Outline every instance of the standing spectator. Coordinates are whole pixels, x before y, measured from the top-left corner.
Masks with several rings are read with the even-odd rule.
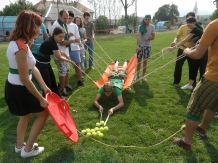
[[[38,70],[35,66],[36,61],[31,52],[28,45],[29,41],[31,40],[39,33],[42,20],[40,16],[34,12],[30,11],[22,11],[18,16],[15,25],[15,27],[10,36],[10,42],[8,46],[7,52],[6,52],[10,68],[10,71],[7,78],[5,86],[5,100],[8,106],[10,113],[14,115],[19,116],[19,121],[17,127],[17,143],[15,147],[15,153],[21,153],[21,157],[30,157],[38,155],[44,151],[44,147],[38,147],[38,144],[34,143],[41,131],[46,121],[48,114],[48,110],[44,109],[48,104],[47,100],[39,93],[31,80],[33,76],[42,88],[45,94],[51,92],[44,82]],[[28,124],[33,112],[35,114],[36,118],[32,126],[26,144],[24,141]]]
[[[85,66],[84,68],[85,54],[84,44],[85,44],[87,40],[85,28],[83,28],[83,23],[81,17],[77,16],[74,18],[74,23],[78,26],[80,37],[81,43],[79,44],[80,46],[80,56],[81,60],[80,65],[81,68],[84,72]],[[83,76],[82,77],[83,79]]]
[[[82,80],[82,73],[80,65],[81,60],[80,55],[80,50],[79,46],[80,42],[80,37],[78,28],[76,24],[72,22],[74,18],[74,13],[72,11],[68,11],[69,13],[69,17],[67,26],[70,33],[74,34],[70,36],[70,40],[75,40],[75,43],[72,43],[70,46],[70,56],[71,60],[75,62],[76,65],[74,66],[76,74],[78,81],[78,85],[80,86],[84,86],[84,84]]]
[[[40,31],[38,35],[35,37],[34,38],[33,43],[31,49],[31,50],[33,54],[37,54],[38,50],[39,50],[40,46],[44,41],[44,40],[48,38],[48,35],[45,25],[42,23],[40,27]],[[38,14],[39,14],[42,19],[42,13],[39,11],[34,11]]]
[[[183,66],[186,59],[187,59],[189,67],[189,80],[190,80],[192,72],[190,62],[191,64],[191,60],[187,57],[184,57],[176,61],[176,63],[174,73],[174,80],[173,85],[176,87],[178,87],[181,80],[182,74],[182,66]],[[191,29],[188,28],[187,24],[185,24],[180,27],[177,33],[177,35],[174,39],[170,46],[173,47],[175,46],[180,39],[183,39],[187,37],[191,30]],[[187,47],[188,47],[192,45],[192,43],[191,41],[187,41],[185,44],[179,47],[178,46],[177,57],[179,57],[183,54],[183,50]],[[188,14],[187,12],[186,18],[188,18],[190,16],[195,17],[195,13],[193,12],[189,12]],[[194,83],[195,85],[195,80]]]
[[[198,24],[197,23],[196,19],[193,17],[188,17],[186,20],[188,28],[192,29],[191,30],[190,32],[185,39],[184,39],[179,43],[175,46],[173,47],[169,47],[168,50],[171,51],[172,51],[178,47],[185,44],[187,41],[192,40],[193,46],[194,46],[196,42],[200,39],[203,33],[203,31],[202,27]],[[192,90],[193,89],[193,85],[196,80],[197,75],[198,71],[199,68],[200,70],[200,79],[202,78],[203,74],[204,74],[206,69],[207,59],[208,55],[206,50],[206,52],[205,54],[202,58],[198,60],[193,59],[189,58],[190,60],[191,67],[191,71],[189,83],[182,87],[180,88],[183,89],[188,89]]]
[[[94,46],[93,41],[95,38],[94,30],[95,28],[93,23],[89,21],[90,17],[90,13],[88,12],[84,12],[83,16],[84,18],[84,27],[86,31],[87,41],[85,45],[85,49],[86,51],[88,47],[89,57],[89,69],[94,69],[93,66],[93,58],[94,60],[93,56]],[[86,60],[85,58],[84,66],[86,69],[87,65]]]
[[[69,50],[70,44],[74,42],[76,40],[69,40],[69,36],[68,29],[66,24],[68,20],[69,15],[67,11],[65,10],[61,10],[59,13],[59,17],[53,24],[51,30],[51,35],[52,34],[55,28],[61,26],[65,31],[65,36],[62,42],[59,42],[58,45],[59,50],[68,56],[69,56]],[[58,68],[59,81],[60,85],[60,94],[61,92],[62,96],[66,96],[68,95],[67,91],[71,91],[73,90],[69,83],[69,77],[68,73],[70,69],[70,67],[68,63],[62,60],[58,60],[54,55],[54,60]]]
[[[41,45],[39,49],[37,55],[36,53],[35,57],[37,61],[36,65],[39,70],[41,74],[43,79],[47,85],[52,91],[60,96],[62,96],[63,95],[59,93],[56,81],[55,76],[50,63],[50,56],[52,55],[56,57],[57,59],[62,61],[69,62],[73,65],[74,65],[74,62],[70,60],[69,56],[68,56],[64,53],[60,51],[57,45],[57,43],[62,41],[65,35],[65,30],[60,26],[59,26],[54,29],[52,36],[45,40]]]
[[[139,27],[137,41],[137,48],[136,46],[137,52],[137,74],[135,78],[135,80],[137,80],[139,79],[139,75],[141,67],[141,61],[143,61],[143,73],[142,81],[146,81],[145,75],[146,71],[147,63],[147,59],[151,58],[150,57],[151,47],[151,40],[154,40],[155,36],[155,26],[151,24],[150,25],[151,19],[151,15],[145,15],[145,16]],[[142,59],[143,57],[143,60]]]
[[[206,129],[214,117],[218,109],[218,64],[217,66],[218,60],[218,34],[217,30],[218,26],[218,19],[213,20],[206,28],[202,36],[198,46],[195,48],[188,48],[184,50],[184,54],[194,59],[200,59],[205,53],[208,48],[208,57],[207,70],[201,80],[195,88],[191,97],[188,104],[187,108],[188,112],[186,120],[185,137],[180,139],[181,138],[174,138],[174,141],[176,144],[184,149],[189,150],[191,149],[191,142],[195,131],[202,136],[206,136]],[[199,123],[200,117],[203,113],[203,118],[200,124]],[[214,1],[218,9],[218,0]]]

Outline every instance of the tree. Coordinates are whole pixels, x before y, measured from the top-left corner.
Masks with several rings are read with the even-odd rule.
[[[125,24],[127,27],[128,23],[128,16],[127,12],[128,6],[129,8],[132,4],[133,6],[133,4],[135,1],[136,0],[131,0],[133,1],[129,4],[128,5],[127,0],[121,0],[120,0],[124,8],[125,14]],[[125,3],[123,2],[125,1]]]
[[[121,0],[116,1],[118,0],[113,0],[113,4],[111,10],[112,17],[113,17],[115,21],[115,26],[117,23],[116,24],[117,20],[117,18],[118,20],[121,14],[120,9],[122,6],[120,5],[122,5],[120,1]]]
[[[3,7],[3,12],[2,12],[4,16],[17,16],[21,11],[26,10],[36,10],[36,9],[33,5],[32,3],[27,0],[18,0],[14,3],[10,3],[10,5],[6,5],[4,9]]]
[[[172,25],[173,24],[175,20],[177,23],[177,16],[179,16],[178,8],[177,5],[173,4],[172,5],[166,4],[162,6],[161,6],[155,14],[152,20],[154,21],[152,22],[163,21],[171,21]]]
[[[210,17],[211,20],[213,20],[218,18],[218,10],[215,10],[211,16]]]
[[[97,17],[97,12],[99,7],[99,3],[98,5],[97,0],[87,0],[87,1],[92,7],[94,11],[95,15],[95,20]]]
[[[102,15],[100,16],[96,19],[96,29],[103,30],[101,29],[106,29],[106,28],[108,25],[108,18],[105,16]]]
[[[112,0],[106,0],[106,4],[108,11],[109,19],[110,23],[109,23],[111,26],[111,10],[113,3],[112,5]]]

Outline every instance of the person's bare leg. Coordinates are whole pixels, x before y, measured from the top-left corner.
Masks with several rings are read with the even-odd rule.
[[[62,91],[65,87],[65,76],[59,76],[59,80],[61,89]]]
[[[69,73],[66,73],[65,78],[65,86],[68,86],[69,84]]]
[[[194,133],[197,128],[198,124],[198,122],[196,121],[191,120],[187,118],[186,121],[185,135],[184,140],[187,144],[191,144],[191,143],[193,136]]]
[[[137,75],[138,77],[140,72],[141,66],[141,59],[138,58],[137,61]]]
[[[201,128],[206,130],[206,129],[209,124],[214,118],[216,114],[216,112],[209,109],[205,110],[202,121],[199,125]]]
[[[31,114],[27,114],[29,115],[21,116],[20,117],[17,127],[17,143],[16,147],[18,148],[23,146],[24,140],[25,135],[29,120],[31,116]]]
[[[36,118],[35,122],[34,122],[30,132],[30,134],[27,141],[25,148],[26,152],[27,151],[31,150],[36,139],[44,126],[45,123],[48,116],[48,112],[49,111],[45,110],[39,113],[35,113],[36,117]]]
[[[143,75],[144,77],[146,72],[147,66],[147,59],[144,59],[143,62]]]

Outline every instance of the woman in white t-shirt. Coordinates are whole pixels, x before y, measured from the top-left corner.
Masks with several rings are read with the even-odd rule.
[[[5,86],[5,100],[8,106],[10,113],[19,116],[19,121],[17,127],[17,143],[15,147],[15,153],[21,153],[21,157],[25,157],[24,158],[38,155],[44,151],[44,147],[38,147],[38,143],[34,143],[42,129],[46,121],[49,112],[45,109],[48,104],[47,100],[46,100],[36,88],[31,79],[34,75],[35,80],[39,83],[45,94],[52,91],[46,86],[38,70],[35,66],[36,61],[30,50],[28,45],[32,40],[39,32],[42,20],[40,16],[34,12],[30,11],[22,11],[17,18],[15,25],[15,28],[12,32],[10,36],[10,42],[8,46],[7,52],[7,56],[10,68],[10,71],[7,78]],[[35,113],[36,119],[32,126],[29,136],[25,144],[24,140],[28,123],[31,117],[32,113]]]

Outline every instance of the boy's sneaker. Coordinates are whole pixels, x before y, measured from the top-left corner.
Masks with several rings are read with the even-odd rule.
[[[79,86],[84,86],[84,84],[82,80],[79,80],[78,83]]]
[[[68,91],[73,91],[73,87],[72,89],[71,85],[67,85],[69,86],[65,86],[65,89]]]
[[[21,152],[22,149],[26,146],[26,142],[24,142],[22,147],[18,148],[17,148],[15,144],[15,153],[17,153]],[[34,143],[33,146],[38,146],[38,143]]]
[[[66,89],[62,89],[61,91],[60,89],[60,94],[63,96],[68,96],[68,92],[67,94]]]
[[[44,147],[33,146],[33,148],[28,152],[25,151],[24,148],[21,150],[21,157],[25,158],[30,157],[36,156],[43,152],[44,151]]]
[[[147,80],[145,76],[143,78],[142,76],[142,81],[146,82]]]
[[[139,78],[139,77],[138,74],[134,79],[136,82]]]
[[[202,129],[199,125],[196,130],[196,131],[199,135],[203,137],[206,136],[206,130]]]
[[[216,114],[214,118],[218,118],[218,112],[216,112]]]
[[[190,90],[194,89],[192,88],[194,87],[188,84],[182,87],[180,88],[184,90],[186,90],[184,89]]]

